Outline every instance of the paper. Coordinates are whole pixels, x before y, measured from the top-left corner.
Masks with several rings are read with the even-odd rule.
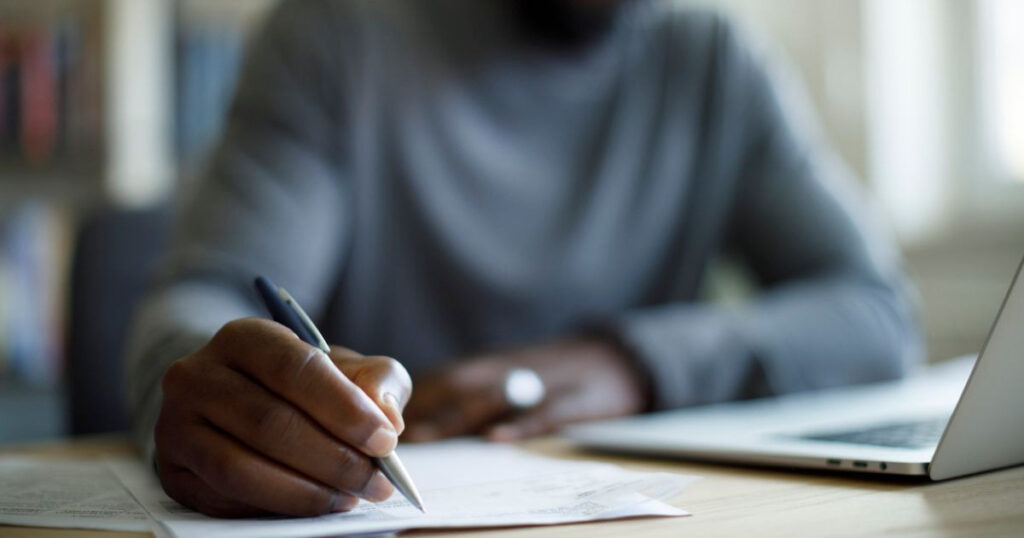
[[[132,493],[169,533],[179,537],[293,537],[392,531],[415,528],[438,528],[548,524],[577,522],[640,516],[684,516],[687,512],[662,502],[678,493],[697,477],[666,473],[640,473],[605,464],[557,460],[532,455],[512,447],[469,441],[457,441],[428,445],[403,446],[400,451],[402,459],[422,494],[428,513],[423,515],[398,494],[387,501],[376,504],[361,502],[352,512],[311,518],[266,518],[225,520],[206,517],[182,507],[167,497],[151,474],[136,465],[115,465],[114,470]]]
[[[0,523],[16,525],[143,531],[150,529],[148,516],[132,498],[108,466],[101,462],[81,463],[23,458],[0,458]]]
[[[137,460],[74,462],[16,457],[0,458],[0,523],[34,526],[153,531],[159,536],[219,538],[246,537],[301,537],[395,531],[406,529],[555,524],[643,516],[684,516],[688,512],[664,503],[697,477],[676,474],[634,472],[609,464],[558,460],[533,455],[510,446],[471,441],[456,441],[426,445],[401,446],[402,459],[422,494],[428,513],[423,515],[398,494],[380,504],[361,502],[352,512],[311,518],[218,519],[207,517],[182,506],[167,497],[151,470]]]

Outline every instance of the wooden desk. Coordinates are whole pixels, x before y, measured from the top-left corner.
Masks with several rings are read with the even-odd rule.
[[[522,444],[526,448],[552,457],[597,459],[636,469],[663,470],[704,476],[671,502],[692,512],[693,517],[644,519],[561,526],[451,532],[415,531],[404,535],[429,537],[444,536],[499,538],[545,536],[620,537],[630,535],[675,537],[682,536],[877,536],[885,533],[912,536],[1024,536],[1024,466],[941,483],[926,483],[896,479],[868,479],[855,476],[745,468],[603,456],[581,453],[559,439],[543,439]],[[127,444],[118,438],[95,438],[65,443],[3,449],[0,453],[82,458],[131,453]],[[7,538],[48,537],[65,538],[122,538],[150,536],[146,533],[65,530],[0,526],[0,536]]]

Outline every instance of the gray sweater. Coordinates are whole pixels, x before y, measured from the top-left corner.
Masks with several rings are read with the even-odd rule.
[[[265,315],[252,290],[252,277],[263,273],[288,289],[318,321],[328,340],[368,353],[395,356],[416,376],[461,356],[598,328],[627,349],[653,385],[652,407],[666,408],[896,377],[916,354],[918,339],[894,247],[871,224],[857,186],[818,138],[800,108],[758,52],[717,14],[677,7],[674,2],[633,1],[608,32],[580,50],[553,50],[523,37],[494,0],[305,0],[285,3],[272,14],[251,49],[225,131],[204,176],[186,199],[159,279],[138,314],[129,349],[130,393],[142,439],[149,440],[160,401],[159,380],[168,364],[202,346],[222,324],[237,317]],[[741,260],[758,285],[758,293],[744,304],[725,306],[700,301],[710,262],[724,254]]]

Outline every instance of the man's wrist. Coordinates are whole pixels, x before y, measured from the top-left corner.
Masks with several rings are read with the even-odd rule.
[[[595,325],[579,333],[578,338],[589,345],[595,348],[590,352],[611,358],[622,366],[624,372],[630,377],[631,385],[635,387],[642,400],[641,412],[647,412],[653,409],[654,396],[653,391],[654,384],[651,373],[639,355],[613,326],[607,325]]]

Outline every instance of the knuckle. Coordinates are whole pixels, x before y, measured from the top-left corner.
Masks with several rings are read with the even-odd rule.
[[[404,371],[404,367],[395,359],[389,356],[376,356],[372,359],[377,363],[377,367],[389,373],[396,373],[394,372]]]
[[[330,512],[335,500],[340,494],[318,487],[310,491],[306,494],[297,514],[301,516],[314,516],[324,514]]]
[[[334,483],[342,489],[355,493],[362,492],[374,475],[375,469],[368,458],[359,454],[354,450],[346,449],[341,451],[339,462],[337,469],[337,476]]]
[[[369,358],[380,368],[390,369],[392,368],[399,363],[393,357],[381,355],[376,355]]]
[[[238,318],[226,322],[214,335],[210,342],[211,347],[218,350],[232,349],[248,341],[254,332],[266,327],[268,321],[258,318]]]
[[[378,356],[373,358],[376,362],[375,366],[383,371],[387,377],[398,382],[404,389],[410,389],[412,384],[410,375],[403,365],[395,358],[387,356]]]
[[[224,325],[223,329],[227,329],[231,333],[246,333],[268,324],[268,320],[257,317],[244,317],[242,318],[237,318],[229,321]]]
[[[227,492],[237,493],[245,489],[244,475],[241,471],[239,463],[225,452],[215,451],[206,451],[198,456],[199,462],[197,466],[197,473],[207,479],[210,484],[218,484],[214,488]]]
[[[217,331],[211,341],[216,344],[221,344],[228,343],[238,338],[240,334],[246,332],[246,328],[250,322],[246,319],[236,319],[227,322]]]
[[[265,447],[277,444],[286,445],[296,440],[301,436],[302,424],[300,415],[292,409],[282,405],[267,405],[257,413],[255,421],[255,440]]]
[[[181,387],[188,386],[188,380],[189,374],[187,365],[182,358],[171,363],[165,371],[161,381],[161,386],[165,394],[174,393]]]
[[[318,371],[322,369],[323,353],[317,349],[310,346],[303,348],[295,347],[289,349],[277,366],[277,376],[282,382],[286,391],[297,394],[304,394],[312,390],[313,386],[321,377]]]

